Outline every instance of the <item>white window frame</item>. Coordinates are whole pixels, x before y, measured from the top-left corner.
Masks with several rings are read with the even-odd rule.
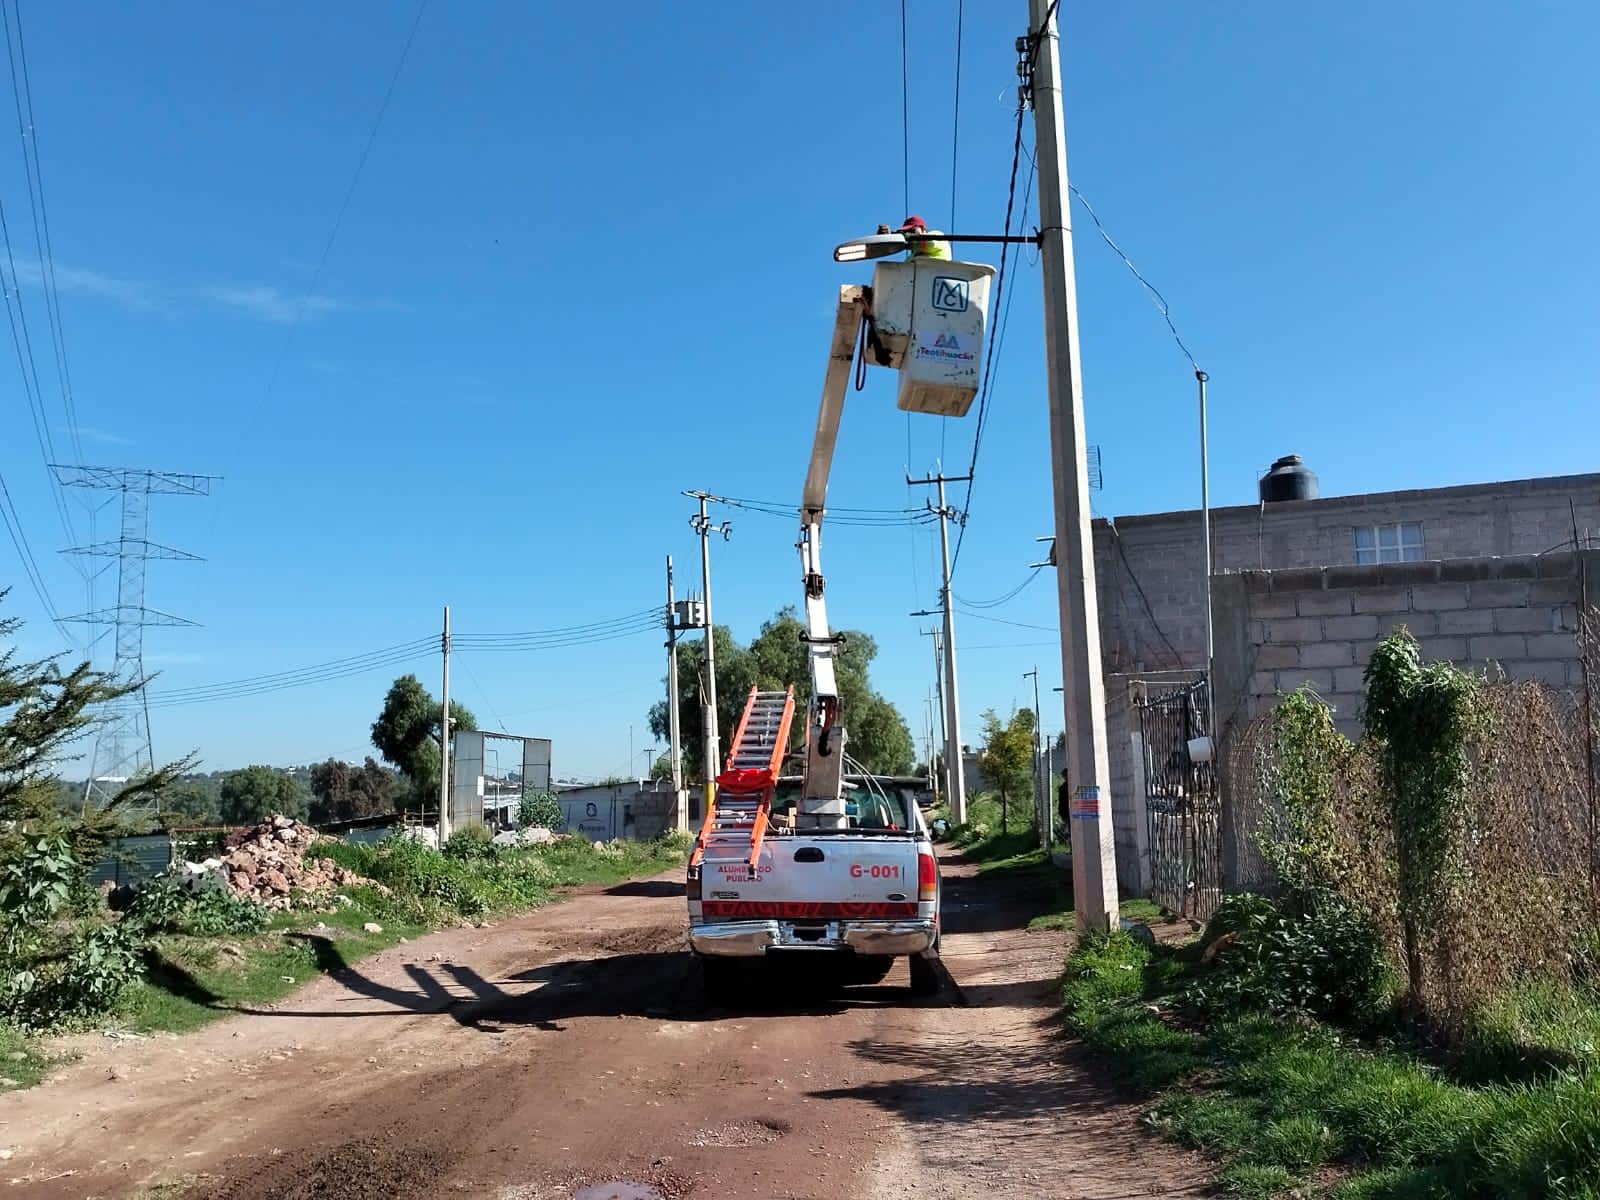
[[[1421,522],[1393,522],[1352,528],[1356,565],[1417,561],[1424,559],[1424,546]]]

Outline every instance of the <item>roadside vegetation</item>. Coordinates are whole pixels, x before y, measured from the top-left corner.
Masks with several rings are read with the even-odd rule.
[[[546,904],[562,888],[591,884],[608,884],[667,869],[684,861],[687,839],[674,833],[648,843],[614,842],[597,846],[580,836],[522,848],[494,845],[481,829],[467,829],[449,839],[442,853],[399,836],[372,846],[333,841],[317,843],[310,853],[325,856],[372,882],[341,887],[324,905],[274,914],[248,901],[233,901],[241,916],[230,928],[193,928],[192,922],[168,926],[145,946],[145,971],[110,1015],[138,1031],[186,1031],[229,1013],[280,1000],[315,975],[339,971],[380,950],[438,928],[467,923],[483,924]],[[208,895],[192,902],[191,909],[203,912],[214,903]]]
[[[64,875],[67,890],[33,910],[44,929],[8,983],[0,1025],[0,1055],[9,1056],[0,1073],[18,1086],[35,1081],[44,1064],[27,1037],[94,1027],[119,1027],[138,1032],[185,1032],[225,1015],[281,1000],[313,976],[345,969],[377,951],[440,927],[489,921],[546,904],[560,888],[592,883],[608,884],[682,863],[687,839],[674,833],[649,843],[616,842],[597,845],[579,836],[528,846],[496,846],[482,830],[470,829],[452,837],[441,852],[399,835],[373,846],[328,840],[314,844],[309,853],[331,859],[366,879],[318,897],[296,896],[294,908],[278,912],[223,890],[193,891],[163,877],[144,887],[122,913],[112,911],[96,891],[74,905],[70,896],[86,894],[72,879],[83,868],[69,856],[51,865]],[[16,939],[15,925],[6,921],[7,935]]]
[[[1217,1191],[1244,1197],[1320,1196],[1335,1200],[1597,1200],[1600,1196],[1600,975],[1585,834],[1563,828],[1551,800],[1561,794],[1563,716],[1536,685],[1490,684],[1446,665],[1424,664],[1403,632],[1380,644],[1367,671],[1366,735],[1359,744],[1342,739],[1315,695],[1297,692],[1261,727],[1248,764],[1271,802],[1259,842],[1272,893],[1229,895],[1197,941],[1155,946],[1121,932],[1081,941],[1069,958],[1061,995],[1066,1023],[1129,1091],[1152,1102],[1145,1119],[1160,1132],[1214,1158]],[[1547,807],[1538,820],[1503,823],[1532,794]]]
[[[137,890],[93,888],[90,875],[116,838],[137,828],[125,815],[136,801],[162,795],[193,773],[188,758],[132,779],[109,803],[89,808],[65,793],[57,772],[68,747],[85,733],[98,706],[126,698],[142,686],[115,681],[84,664],[67,670],[55,659],[24,661],[6,644],[19,626],[0,617],[0,1089],[35,1083],[47,1066],[39,1036],[105,1026],[180,1032],[234,1011],[279,999],[317,973],[339,970],[402,938],[462,922],[482,922],[546,903],[559,888],[586,883],[609,883],[683,862],[688,842],[678,834],[650,843],[596,844],[577,836],[532,844],[498,845],[481,829],[463,831],[438,850],[398,835],[374,847],[318,839],[285,817],[257,832],[271,845],[274,866],[249,879],[244,859],[193,879],[187,870],[150,881]],[[427,776],[427,754],[417,744],[441,715],[423,691],[401,679],[392,690],[373,737],[387,757],[409,755],[400,769],[411,780]],[[221,798],[233,813],[247,813],[289,794],[290,778],[265,768],[247,768],[223,779]],[[282,875],[307,852],[335,860],[355,877],[332,870],[306,876],[303,890]],[[532,795],[525,801],[522,824],[559,825],[559,808],[550,797]],[[350,792],[389,788],[380,770],[350,771],[336,784]],[[272,875],[260,894],[279,907],[268,908],[251,889]]]

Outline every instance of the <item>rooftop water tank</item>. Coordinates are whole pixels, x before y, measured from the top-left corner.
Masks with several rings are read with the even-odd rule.
[[[1294,453],[1279,458],[1259,481],[1260,500],[1264,503],[1273,503],[1283,501],[1316,499],[1318,495],[1318,482],[1316,474],[1305,466],[1300,456]]]

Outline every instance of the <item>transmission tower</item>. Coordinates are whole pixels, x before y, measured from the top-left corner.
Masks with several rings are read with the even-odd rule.
[[[119,683],[133,683],[145,678],[142,656],[144,629],[151,626],[193,626],[195,622],[145,606],[146,565],[149,560],[201,561],[198,555],[149,541],[149,498],[154,495],[209,495],[213,476],[123,468],[105,468],[51,464],[61,485],[121,492],[121,518],[119,539],[70,548],[66,553],[117,559],[117,600],[115,606],[64,618],[69,621],[115,626],[115,651],[110,676]],[[142,690],[108,704],[100,717],[84,797],[86,804],[101,808],[116,795],[127,781],[154,768],[146,699]],[[153,811],[153,799],[145,811]]]

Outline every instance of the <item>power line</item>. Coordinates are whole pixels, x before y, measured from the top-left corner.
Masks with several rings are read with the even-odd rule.
[[[243,680],[233,685],[214,685],[215,689],[202,694],[154,692],[149,695],[148,703],[151,708],[164,708],[203,703],[216,703],[335,681],[371,671],[419,660],[437,653],[437,639],[424,639],[422,644],[409,650],[381,656],[366,657],[342,667],[334,667],[316,671],[306,669],[290,678],[252,683]]]
[[[964,12],[964,0],[958,0],[957,8],[953,116],[952,126],[950,228],[958,229],[956,213],[958,152]]]
[[[0,4],[0,17],[4,17],[13,94],[28,186],[42,289],[45,294],[64,412],[74,450],[81,462],[82,451],[60,305],[42,170],[38,149],[38,138],[20,4],[13,0],[16,28],[15,53],[12,57],[11,20]],[[18,92],[19,62],[22,88]]]
[[[0,239],[3,243],[10,272],[10,285],[6,286],[0,270],[0,287],[4,288],[8,323],[26,396],[33,421],[36,437],[46,474],[50,476],[50,464],[57,459],[32,345],[8,223],[5,217],[3,202],[0,202]],[[51,476],[50,490],[64,531],[71,542],[76,540],[68,511],[59,486]]]
[[[420,638],[409,642],[305,667],[298,668],[214,684],[162,691],[159,696],[163,704],[191,698],[204,698],[214,693],[281,684],[294,684],[311,675],[364,667],[381,659],[437,648],[437,638]]]
[[[306,298],[313,296],[320,281],[393,97],[429,0],[420,0],[397,62],[384,93],[351,177],[335,216],[333,224],[305,293]],[[268,385],[268,395],[272,393],[299,324],[299,306],[297,306],[294,321],[290,326]]]
[[[981,384],[972,453],[969,461],[967,486],[955,549],[951,557],[950,576],[954,577],[960,558],[975,480],[976,470],[992,387],[992,372],[1003,327],[990,339],[986,352],[983,380]],[[1017,175],[1021,154],[1025,108],[1019,103],[1017,110],[1003,234],[1010,236],[1013,216]],[[994,292],[994,310],[999,312],[1007,273],[1009,243],[1003,241]]]
[[[1180,668],[1184,665],[1182,658],[1155,616],[1151,603],[1126,553],[1120,534],[1112,522],[1111,527],[1113,540],[1116,546],[1123,566],[1134,586],[1152,626],[1161,639],[1172,658],[1175,667]]]
[[[3,474],[0,472],[0,522],[3,522],[32,588],[50,619],[64,636],[68,634],[45,584],[33,554]]]
[[[438,653],[438,638],[430,636],[368,652],[295,669],[207,685],[150,694],[149,706],[159,708],[227,701],[342,680],[349,677],[430,657]],[[556,649],[592,644],[659,630],[663,619],[659,606],[641,613],[589,625],[522,633],[452,635],[452,651],[458,654],[491,651],[503,653]]]
[[[1055,626],[1047,626],[998,618],[964,609],[958,609],[966,616],[974,619],[1021,628],[1054,633],[1058,633],[1059,629]]]
[[[1199,365],[1181,337],[1171,316],[1170,307],[1164,296],[1138,269],[1129,257],[1111,237],[1087,198],[1075,185],[1069,184],[1072,194],[1076,197],[1090,217],[1102,240],[1118,256],[1134,277],[1151,295],[1170,332],[1173,339],[1194,370],[1200,371]]]
[[[971,608],[991,609],[1000,607],[1008,603],[1029,586],[1039,575],[1041,568],[1035,567],[1019,584],[999,596],[989,600],[975,601],[962,596],[958,593],[954,594],[957,601]]]
[[[900,26],[902,61],[902,165],[904,210],[910,212],[909,183],[909,77],[908,54],[907,5],[906,0],[901,0],[900,9]]]
[[[835,526],[870,527],[892,527],[921,525],[936,520],[936,516],[923,508],[884,509],[836,507],[829,506],[826,511],[829,524]],[[798,506],[777,501],[717,496],[711,496],[710,501],[757,514],[793,519],[801,514]]]

